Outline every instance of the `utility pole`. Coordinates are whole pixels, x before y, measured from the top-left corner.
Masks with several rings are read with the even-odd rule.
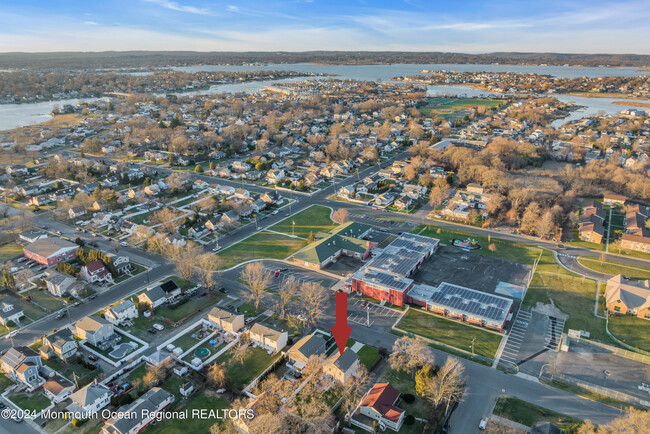
[[[367,316],[367,327],[370,327],[369,314],[369,304],[366,304]]]
[[[473,357],[475,356],[474,351],[474,345],[476,337],[475,336],[472,340],[471,344],[471,348],[472,356]]]

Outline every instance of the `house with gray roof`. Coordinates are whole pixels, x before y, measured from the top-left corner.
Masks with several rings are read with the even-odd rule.
[[[174,401],[174,396],[170,393],[160,388],[154,387],[132,403],[119,409],[115,417],[107,421],[101,431],[102,434],[134,434],[139,432],[152,422],[157,412],[162,410]]]
[[[57,374],[52,377],[48,378],[46,382],[43,385],[43,390],[46,396],[55,404],[64,400],[70,396],[75,390],[75,384],[62,376]]]
[[[97,412],[108,405],[113,394],[109,388],[99,383],[95,379],[95,381],[82,388],[70,396],[73,404],[71,406],[75,411],[86,412],[86,413]]]
[[[356,375],[359,365],[359,358],[356,352],[354,352],[351,348],[347,348],[341,356],[340,351],[335,351],[333,355],[324,362],[323,367],[323,372],[338,381],[344,384],[353,376]]]
[[[48,291],[53,295],[60,297],[64,296],[66,293],[70,292],[71,287],[77,282],[77,279],[69,274],[60,272],[52,269],[45,272],[44,280],[47,286]]]
[[[104,318],[113,324],[117,325],[131,319],[138,317],[138,310],[132,300],[124,300],[116,305],[108,308],[104,313]]]
[[[78,344],[71,330],[67,328],[58,331],[43,338],[43,344],[39,350],[41,357],[48,359],[55,357],[67,362],[77,356]]]
[[[39,354],[30,348],[25,346],[11,347],[0,359],[0,369],[11,378],[24,384],[31,390],[40,386],[45,381],[40,377],[39,373],[42,368],[42,363]]]
[[[209,312],[207,316],[207,320],[218,329],[230,333],[236,333],[243,328],[245,323],[244,319],[244,315],[228,311],[214,306]]]
[[[291,368],[301,371],[307,364],[310,357],[325,353],[326,349],[326,341],[320,333],[314,333],[314,334],[303,337],[288,350],[286,354],[288,361],[287,365]]]
[[[171,404],[174,400],[174,395],[158,387],[154,387],[147,392],[132,403],[118,409],[114,417],[106,421],[100,433],[103,434],[135,434],[141,431],[154,420],[156,413],[162,410]]]
[[[10,320],[16,324],[20,323],[20,318],[24,317],[24,313],[23,309],[10,302],[6,301],[2,301],[0,304],[0,323],[5,326]]]

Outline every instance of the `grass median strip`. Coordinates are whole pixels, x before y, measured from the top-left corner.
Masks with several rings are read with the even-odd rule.
[[[595,258],[582,256],[578,258],[578,262],[583,266],[594,271],[606,274],[615,275],[622,274],[634,279],[646,280],[650,278],[650,267],[638,266],[615,261],[601,261]]]
[[[569,429],[581,423],[581,420],[567,416],[561,413],[554,411],[545,408],[514,397],[500,397],[495,406],[493,413],[496,415],[532,428],[542,422],[549,422],[557,426],[562,429]]]

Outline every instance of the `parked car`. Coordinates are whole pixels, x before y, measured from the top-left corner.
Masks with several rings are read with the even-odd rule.
[[[94,300],[94,299],[98,297],[96,296],[98,295],[94,294],[92,295],[87,299],[90,300]]]
[[[128,243],[124,241],[122,241],[121,240],[120,245],[124,247],[128,246]]]
[[[94,355],[95,354],[90,354],[88,357],[88,359],[92,361],[96,361],[98,360],[98,356]]]
[[[224,287],[222,287],[218,289],[218,291],[225,294],[226,293],[228,293],[228,290]]]
[[[154,323],[152,327],[159,331],[164,330],[164,326],[158,323]]]
[[[222,249],[222,247],[221,246],[217,246],[213,249],[211,250],[214,252],[216,252]]]
[[[280,272],[288,271],[288,268],[287,267],[283,267],[277,270]]]
[[[479,429],[481,430],[485,430],[487,426],[488,420],[488,419],[489,418],[486,417],[482,418],[478,426]]]

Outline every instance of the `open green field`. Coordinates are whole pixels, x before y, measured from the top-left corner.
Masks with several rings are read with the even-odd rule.
[[[331,212],[330,208],[322,206],[311,206],[303,211],[292,216],[272,226],[270,230],[284,233],[290,235],[292,234],[292,222],[295,222],[294,235],[298,237],[307,238],[312,230],[315,236],[317,232],[327,232],[338,226],[329,217]]]
[[[496,334],[465,325],[459,322],[446,319],[411,308],[397,325],[401,329],[414,334],[422,336],[447,345],[467,352],[471,351],[472,339],[475,339],[474,344],[474,350],[475,354],[490,358],[494,358],[502,339],[501,335]]]
[[[580,420],[565,415],[533,404],[514,397],[502,397],[498,399],[493,412],[496,415],[532,428],[542,422],[550,422],[564,430],[581,423]]]
[[[217,363],[225,363],[226,372],[231,381],[234,386],[241,390],[271,364],[272,359],[263,348],[256,347],[251,347],[242,365],[238,360],[234,360],[232,357],[234,353],[232,349],[228,350],[215,361]]]
[[[498,107],[505,102],[502,100],[498,100],[475,98],[445,98],[439,97],[437,98],[427,98],[426,104],[418,109],[426,116],[429,116],[432,111],[438,113],[445,113],[469,109],[469,108],[483,106],[489,108]]]
[[[187,419],[175,418],[171,418],[146,429],[148,433],[182,434],[189,433],[205,433],[210,432],[210,428],[216,423],[221,423],[220,419],[193,417]],[[206,390],[202,390],[174,410],[187,410],[191,416],[194,410],[206,411],[224,409],[228,408],[229,404],[227,400],[214,396]]]
[[[611,334],[621,341],[638,349],[650,352],[650,321],[645,319],[639,318],[635,316],[619,315],[609,317],[608,328]]]
[[[283,259],[293,254],[302,248],[307,244],[306,240],[269,232],[260,232],[216,254],[224,260],[221,265],[222,269],[230,268],[238,264],[249,260],[266,258],[271,259]]]
[[[43,393],[40,392],[29,395],[23,393],[11,396],[10,398],[12,402],[13,402],[21,408],[25,410],[34,411],[39,411],[44,409],[52,403],[50,401]]]
[[[539,248],[520,243],[513,242],[493,237],[488,241],[488,236],[479,235],[459,230],[445,228],[432,225],[419,225],[410,232],[439,239],[442,244],[452,245],[452,239],[460,239],[464,240],[468,238],[476,239],[482,248],[472,252],[528,265],[532,265],[538,257],[540,252]],[[487,247],[493,243],[496,247],[496,252],[491,252]]]
[[[597,286],[596,281],[584,277],[570,272],[558,264],[550,251],[544,250],[536,271],[522,304],[523,308],[532,308],[539,302],[548,305],[551,301],[564,313],[570,315],[565,324],[565,328],[590,331],[592,338],[607,343],[611,343],[610,339],[606,336],[604,320],[593,315]]]
[[[8,260],[23,253],[23,248],[19,245],[14,243],[5,244],[0,247],[0,261]]]
[[[647,267],[632,265],[616,261],[609,261],[602,262],[598,259],[592,257],[582,256],[578,258],[578,262],[585,267],[598,272],[614,275],[621,274],[625,275],[633,279],[645,280],[650,279],[650,267]]]

